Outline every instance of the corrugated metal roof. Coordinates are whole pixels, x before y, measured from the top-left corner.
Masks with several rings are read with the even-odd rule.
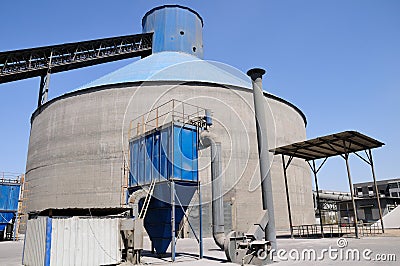
[[[132,63],[83,86],[78,89],[83,89],[105,85],[144,81],[162,81],[207,82],[242,87],[252,89],[251,79],[242,72],[230,66],[216,62],[202,60],[194,56],[185,53],[177,52],[159,52],[151,55],[147,57]]]
[[[346,131],[338,133],[320,137],[275,148],[270,150],[271,153],[272,151],[275,155],[280,154],[308,160],[315,160],[344,154],[353,153],[359,151],[381,147],[384,143],[356,131]]]

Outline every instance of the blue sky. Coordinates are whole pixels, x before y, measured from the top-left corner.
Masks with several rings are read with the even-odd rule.
[[[205,59],[220,61],[244,71],[256,66],[265,68],[268,72],[264,80],[264,89],[297,105],[306,115],[308,120],[307,133],[308,139],[345,130],[356,130],[376,138],[386,143],[384,147],[373,151],[378,179],[399,177],[398,163],[400,147],[399,131],[400,99],[400,0],[313,0],[181,1],[124,0],[120,1],[40,1],[4,0],[1,5],[2,12],[0,51],[4,51],[137,33],[141,32],[141,18],[149,9],[162,4],[180,4],[188,6],[199,12],[205,21],[203,36],[204,40]],[[25,80],[0,85],[0,148],[0,171],[22,173],[25,169],[30,127],[30,116],[36,108],[39,78]],[[133,59],[52,75],[50,87],[50,99],[63,94],[131,62]],[[338,158],[329,160],[319,175],[320,189],[348,190],[344,161]],[[369,167],[355,156],[350,161],[354,182],[372,180]]]

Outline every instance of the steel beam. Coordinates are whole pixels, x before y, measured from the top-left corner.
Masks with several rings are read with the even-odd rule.
[[[51,69],[51,73],[56,73],[70,70],[119,60],[139,56],[143,57],[151,54],[152,48],[152,37],[153,33],[141,34],[122,36],[72,43],[10,51],[0,52],[0,84],[44,75]]]

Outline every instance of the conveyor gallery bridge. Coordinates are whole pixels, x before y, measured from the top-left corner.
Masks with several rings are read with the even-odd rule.
[[[56,73],[109,62],[140,56],[144,57],[151,54],[152,50],[152,37],[153,33],[146,33],[144,34],[139,34],[123,36],[93,40],[49,46],[2,52],[0,52],[0,84],[40,76],[41,78],[38,103],[38,107],[47,101],[48,85],[51,73]]]

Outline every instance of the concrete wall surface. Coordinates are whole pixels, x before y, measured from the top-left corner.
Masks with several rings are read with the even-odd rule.
[[[29,188],[27,207],[29,211],[41,210],[49,208],[106,207],[118,207],[124,203],[122,187],[123,181],[123,158],[127,158],[129,123],[133,119],[155,107],[172,99],[176,99],[212,110],[214,122],[211,130],[221,139],[225,200],[231,206],[232,228],[239,231],[247,231],[248,227],[256,221],[261,211],[261,200],[256,131],[251,90],[206,83],[181,84],[174,82],[150,82],[146,83],[123,84],[74,92],[52,100],[33,115],[26,170],[26,178]],[[298,111],[284,102],[271,98],[267,98],[269,106],[267,113],[269,126],[268,139],[271,148],[306,139],[305,123]],[[313,208],[310,173],[307,164],[303,161],[294,159],[288,170],[289,193],[291,198],[293,221],[294,225],[314,223],[314,212]],[[288,229],[288,218],[281,158],[271,156],[271,172],[272,176],[277,229]],[[209,148],[199,152],[199,168],[202,187],[203,203],[209,203],[211,199],[210,174],[210,157]]]

